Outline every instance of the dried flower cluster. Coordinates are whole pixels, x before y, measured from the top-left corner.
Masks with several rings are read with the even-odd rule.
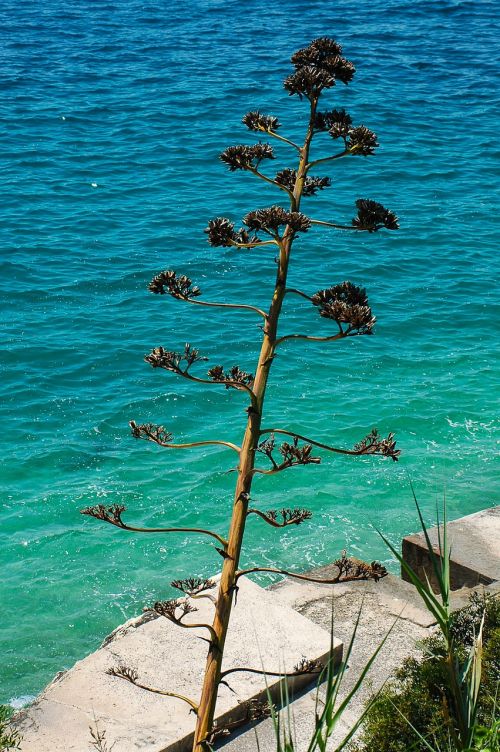
[[[343,109],[315,113],[315,131],[320,132],[327,132],[335,139],[341,138],[344,140],[345,150],[354,155],[360,155],[367,156],[373,154],[376,147],[378,147],[377,137],[374,132],[362,125],[356,127],[352,127],[352,117]]]
[[[198,610],[186,600],[176,599],[170,599],[172,600],[160,601],[155,602],[152,607],[143,609],[146,612],[153,612],[168,619],[176,624],[181,625],[183,619],[186,615],[197,611]]]
[[[322,317],[335,320],[342,330],[342,324],[348,324],[348,332],[353,331],[359,334],[371,334],[375,319],[369,306],[365,289],[357,286],[346,280],[345,282],[317,292],[312,297],[313,304],[319,308],[319,312]]]
[[[259,111],[251,111],[242,118],[242,122],[252,131],[273,132],[277,131],[280,125],[278,118],[260,113]]]
[[[303,185],[302,195],[307,197],[314,195],[320,190],[325,188],[331,186],[331,179],[328,177],[314,177],[306,176]],[[275,177],[275,182],[284,187],[292,193],[296,182],[297,174],[296,170],[286,168],[277,173]]]
[[[208,374],[209,378],[216,382],[220,382],[225,383],[226,388],[238,388],[238,384],[245,386],[251,387],[255,377],[251,374],[241,370],[237,365],[233,366],[228,372],[225,372],[223,366],[218,365],[208,370]]]
[[[365,438],[354,446],[354,450],[360,454],[365,455],[377,454],[390,457],[396,462],[402,452],[396,448],[396,441],[392,432],[388,434],[387,438],[382,438],[375,427]]]
[[[308,659],[304,657],[294,666],[293,671],[294,673],[299,675],[301,674],[320,673],[323,667],[319,660],[312,659]]]
[[[151,353],[145,356],[144,360],[150,364],[154,368],[162,368],[183,375],[187,374],[190,366],[199,361],[206,361],[207,358],[200,356],[198,350],[191,347],[189,343],[185,344],[184,352],[167,351],[162,347],[154,348]],[[180,368],[182,361],[186,363],[185,369]]]
[[[209,221],[207,228],[203,231],[208,235],[208,242],[215,247],[227,247],[240,245],[254,245],[259,243],[259,238],[255,236],[250,236],[244,228],[240,228],[237,232],[234,228],[234,224],[228,219],[221,216]]]
[[[266,510],[265,512],[261,512],[261,516],[266,519],[275,526],[279,527],[283,527],[291,525],[298,525],[312,517],[312,512],[306,509],[300,508],[284,508],[279,510]]]
[[[318,457],[312,456],[312,445],[306,444],[299,446],[299,439],[295,436],[292,443],[284,442],[277,448],[283,460],[280,463],[276,462],[273,453],[276,447],[275,437],[272,433],[269,438],[259,444],[256,450],[266,455],[271,462],[274,470],[278,471],[296,465],[319,464],[322,460]]]
[[[270,144],[260,142],[254,145],[234,145],[227,148],[220,154],[220,158],[228,167],[230,171],[235,171],[240,169],[251,170],[256,170],[263,159],[275,159],[273,150]]]
[[[153,293],[162,295],[167,293],[178,299],[187,300],[201,295],[201,291],[199,287],[193,286],[190,278],[184,275],[178,277],[175,271],[170,270],[166,270],[155,276],[151,281],[148,286],[149,291]]]
[[[394,213],[384,207],[378,202],[368,199],[357,199],[356,204],[358,211],[357,217],[352,220],[352,225],[359,230],[365,230],[369,232],[375,232],[383,227],[390,230],[395,230],[399,229],[398,219]]]
[[[248,213],[242,220],[250,230],[257,231],[262,231],[275,237],[277,236],[279,228],[283,226],[288,226],[294,232],[306,232],[311,226],[311,220],[301,212],[287,211],[277,204],[267,208],[255,210]]]
[[[349,130],[352,124],[352,117],[343,109],[335,109],[316,113],[315,115],[314,128],[316,132],[329,132],[333,138],[343,137],[347,136]]]
[[[174,436],[163,427],[163,426],[150,423],[142,424],[138,424],[132,420],[129,423],[131,430],[131,432],[134,438],[148,440],[161,445],[170,443]]]
[[[378,562],[374,561],[369,564],[360,560],[351,557],[347,557],[345,550],[340,558],[332,563],[339,569],[338,580],[341,581],[346,579],[373,580],[377,582],[388,574],[386,568]]]
[[[296,94],[301,98],[305,96],[309,99],[316,99],[323,89],[333,87],[338,79],[347,85],[351,81],[355,72],[354,64],[341,55],[342,49],[340,45],[331,39],[324,37],[313,40],[307,47],[298,51],[292,56],[291,61],[296,71],[285,79],[284,87],[291,95]]]
[[[81,514],[90,516],[100,520],[105,521],[118,527],[124,527],[124,524],[120,516],[126,511],[126,506],[115,504],[107,506],[99,504],[85,508],[80,511]]]
[[[118,665],[120,666],[110,668],[106,670],[106,674],[124,679],[129,682],[133,684],[137,683],[138,677],[138,672],[134,669],[129,668],[124,665]]]
[[[346,148],[351,154],[356,155],[368,156],[374,154],[375,148],[379,146],[376,134],[372,131],[364,126],[359,126],[349,130],[345,142]]]
[[[179,590],[188,596],[192,597],[208,590],[214,589],[217,584],[214,580],[197,578],[198,577],[193,577],[181,580],[175,580],[171,582],[171,586]]]

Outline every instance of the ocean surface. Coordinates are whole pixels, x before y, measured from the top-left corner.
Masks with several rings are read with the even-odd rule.
[[[353,83],[327,92],[323,107],[341,107],[379,135],[380,147],[374,157],[339,160],[318,173],[332,176],[333,186],[301,206],[311,217],[349,223],[358,197],[376,199],[400,215],[401,231],[353,234],[315,228],[295,243],[289,282],[309,293],[347,279],[366,287],[377,320],[376,335],[332,343],[288,342],[274,363],[264,422],[349,448],[375,425],[383,434],[394,430],[403,453],[399,461],[322,455],[322,465],[294,469],[254,483],[254,500],[264,508],[302,505],[314,511],[310,523],[278,532],[256,518],[249,521],[243,556],[244,565],[275,565],[300,571],[335,559],[341,550],[398,569],[374,529],[381,529],[395,545],[418,526],[409,485],[410,477],[429,523],[445,493],[450,517],[457,517],[499,502],[498,461],[498,195],[498,4],[487,0],[341,0],[337,2],[238,0],[44,2],[3,0],[0,10],[2,100],[1,165],[2,183],[0,285],[2,310],[0,572],[1,629],[0,701],[18,704],[38,692],[55,673],[97,647],[107,633],[155,599],[171,596],[170,579],[214,573],[221,562],[208,540],[183,535],[133,536],[78,514],[81,508],[98,502],[126,504],[128,520],[147,525],[206,526],[225,532],[232,499],[234,455],[217,448],[174,452],[132,440],[127,421],[163,423],[180,442],[213,438],[240,442],[245,422],[243,394],[191,383],[145,364],[142,357],[158,344],[176,350],[191,342],[213,363],[253,370],[262,336],[254,314],[205,309],[147,293],[147,282],[160,270],[173,268],[192,277],[208,300],[268,305],[275,273],[272,250],[211,249],[203,232],[208,219],[221,214],[238,221],[248,210],[281,201],[274,188],[245,173],[230,174],[217,158],[226,145],[257,140],[241,123],[242,115],[256,108],[280,117],[282,135],[302,139],[307,106],[282,90],[292,52],[321,34],[336,37],[358,69]],[[331,329],[305,300],[289,297],[280,332],[331,333]],[[295,153],[277,143],[275,169],[294,165]],[[326,134],[317,138],[316,157],[331,153],[332,143]]]

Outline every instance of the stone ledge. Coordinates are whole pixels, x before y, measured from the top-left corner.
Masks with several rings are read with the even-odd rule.
[[[500,505],[459,519],[448,523],[448,538],[450,545],[450,584],[452,590],[480,585],[489,585],[500,580]],[[428,578],[434,588],[437,589],[437,583],[434,576],[428,550],[423,532],[407,536],[402,540],[402,554],[404,559],[415,571],[423,582]],[[439,555],[438,542],[438,527],[433,527],[428,532],[435,553]],[[405,580],[409,580],[403,568],[400,576]]]
[[[104,642],[100,649],[55,678],[32,705],[17,715],[17,726],[23,735],[22,752],[88,752],[90,745],[89,727],[96,718],[114,752],[130,752],[146,749],[150,752],[183,752],[190,749],[195,719],[187,704],[178,699],[151,694],[105,672],[109,667],[124,664],[139,671],[139,680],[149,686],[180,693],[198,701],[208,646],[198,637],[206,637],[206,630],[178,628],[166,619],[140,616],[117,628]],[[226,644],[224,669],[243,666],[283,673],[292,671],[295,664],[303,657],[325,661],[330,651],[330,634],[288,606],[277,593],[265,590],[246,578],[240,578],[238,596]],[[230,687],[222,685],[219,691],[217,722],[219,727],[245,716],[247,701],[266,698],[266,682],[263,676],[237,672],[227,679]],[[186,618],[186,622],[211,622],[213,605],[207,600],[200,600],[195,604],[199,610]],[[281,683],[279,678],[267,678],[269,690],[279,699]],[[293,680],[295,690],[309,683],[312,677],[298,677]],[[334,644],[335,662],[341,661],[342,645],[337,639]]]

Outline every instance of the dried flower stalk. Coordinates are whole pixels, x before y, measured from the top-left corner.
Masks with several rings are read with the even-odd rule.
[[[285,508],[262,511],[249,505],[254,476],[274,474],[295,466],[319,464],[313,448],[350,456],[376,455],[397,460],[399,455],[392,432],[384,439],[375,428],[351,449],[337,447],[283,428],[261,428],[268,379],[277,348],[288,340],[324,342],[372,334],[375,321],[365,290],[349,281],[334,284],[311,295],[287,285],[291,249],[296,238],[319,227],[368,233],[399,229],[396,215],[378,202],[360,197],[356,202],[357,215],[348,223],[319,220],[301,212],[302,198],[312,197],[332,184],[331,177],[313,177],[309,171],[316,165],[351,156],[372,156],[379,145],[376,134],[364,125],[354,126],[352,118],[344,109],[318,110],[319,97],[338,83],[350,84],[356,68],[343,54],[339,43],[322,36],[291,56],[293,70],[284,83],[285,91],[308,102],[308,121],[302,146],[281,134],[281,122],[274,116],[251,110],[242,119],[249,130],[292,148],[298,155],[297,163],[270,176],[262,171],[276,157],[272,145],[266,141],[227,147],[219,156],[230,172],[245,171],[286,194],[288,206],[273,205],[248,211],[239,230],[231,219],[220,216],[210,220],[205,230],[211,246],[233,249],[273,250],[277,266],[274,290],[268,311],[249,304],[227,304],[199,300],[202,290],[187,276],[168,269],[156,275],[149,284],[150,292],[192,304],[250,310],[264,319],[260,356],[252,374],[238,367],[211,366],[205,379],[192,373],[192,367],[207,359],[188,343],[181,352],[155,347],[144,359],[152,366],[201,384],[217,384],[243,392],[248,401],[246,429],[240,446],[222,440],[174,444],[172,435],[161,425],[131,421],[132,435],[166,448],[187,448],[212,444],[227,446],[238,453],[237,477],[228,537],[200,528],[143,528],[128,526],[121,517],[126,508],[119,505],[89,507],[81,512],[125,530],[137,532],[198,532],[216,539],[223,562],[216,596],[214,581],[195,577],[171,582],[185,598],[156,602],[149,610],[183,628],[203,627],[211,634],[203,684],[199,704],[185,698],[197,716],[193,752],[207,752],[212,742],[230,730],[213,726],[218,687],[227,675],[238,670],[260,671],[240,668],[222,672],[224,645],[239,578],[254,572],[268,572],[310,581],[333,584],[358,580],[378,580],[388,573],[377,561],[370,564],[342,555],[335,563],[338,572],[328,580],[271,567],[240,568],[240,558],[247,518],[254,514],[276,529],[301,524],[311,517],[310,510]],[[335,324],[335,333],[323,336],[298,333],[278,334],[278,325],[285,294],[295,294],[313,304],[322,318]],[[185,619],[196,610],[189,600],[208,596],[214,603],[213,624],[195,624]],[[326,132],[336,144],[342,144],[340,151],[311,159],[312,138]],[[181,696],[140,685],[136,671],[122,666],[108,672],[144,689],[175,697]],[[294,669],[294,676],[317,672],[321,667],[304,658]],[[270,462],[268,469],[256,467],[256,456],[262,456]],[[264,713],[264,709],[248,709],[249,716]],[[276,435],[291,437],[277,446]]]

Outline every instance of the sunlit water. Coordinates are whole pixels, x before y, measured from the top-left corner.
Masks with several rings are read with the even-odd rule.
[[[328,171],[335,184],[319,198],[304,200],[303,209],[314,217],[350,222],[356,197],[379,199],[400,215],[401,231],[359,235],[312,231],[295,243],[290,283],[309,292],[348,279],[367,287],[378,322],[375,336],[328,344],[289,343],[274,361],[264,422],[349,447],[375,425],[384,433],[395,430],[403,454],[400,462],[323,456],[322,465],[295,469],[255,483],[254,497],[264,507],[301,505],[315,513],[310,523],[279,533],[255,518],[248,524],[243,563],[273,564],[298,570],[333,560],[341,549],[395,566],[373,528],[378,526],[395,544],[417,525],[407,474],[411,475],[428,521],[446,488],[450,516],[458,517],[499,501],[495,473],[498,379],[495,361],[498,319],[495,185],[498,174],[495,3],[485,2],[384,0],[327,2],[137,2],[5,2],[0,11],[2,46],[2,252],[0,281],[3,311],[1,564],[2,640],[0,702],[33,695],[58,671],[98,646],[104,635],[155,597],[169,597],[171,578],[214,573],[221,561],[208,540],[189,537],[133,537],[79,515],[80,508],[98,502],[127,504],[130,519],[148,524],[205,525],[225,531],[234,481],[232,452],[218,449],[168,452],[130,438],[127,420],[162,422],[181,441],[211,437],[241,441],[245,401],[240,393],[192,384],[147,367],[142,358],[154,345],[178,348],[191,341],[214,363],[253,370],[261,336],[256,318],[249,313],[210,311],[146,293],[148,279],[166,267],[188,273],[202,288],[206,299],[268,305],[275,269],[272,252],[210,249],[202,232],[209,218],[222,214],[238,221],[247,210],[282,199],[248,174],[229,174],[216,157],[228,144],[254,140],[239,121],[246,110],[258,108],[279,116],[284,134],[301,139],[306,105],[281,89],[291,52],[321,34],[336,37],[359,69],[352,86],[339,86],[324,99],[331,106],[346,106],[356,121],[377,131],[381,145],[376,156],[335,162]],[[280,332],[332,332],[306,301],[288,301]],[[293,165],[294,154],[278,146],[277,167]],[[332,142],[321,136],[316,154],[327,154]]]

